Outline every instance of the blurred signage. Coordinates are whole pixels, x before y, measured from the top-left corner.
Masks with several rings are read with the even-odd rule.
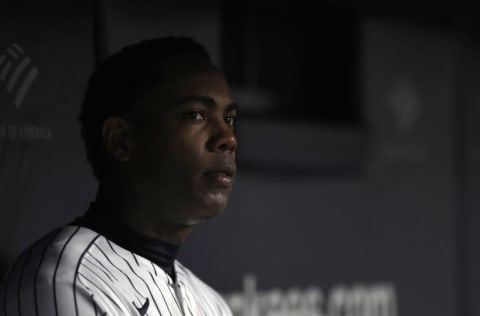
[[[337,284],[327,291],[317,287],[281,289],[273,289],[262,291],[257,291],[257,281],[255,275],[245,275],[243,282],[243,291],[224,295],[235,316],[398,316],[397,297],[395,286],[391,282],[367,283],[359,283],[351,285]]]

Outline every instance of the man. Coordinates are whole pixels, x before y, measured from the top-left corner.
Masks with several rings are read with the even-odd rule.
[[[96,199],[85,215],[66,227],[55,230],[26,250],[18,259],[5,282],[0,302],[0,312],[9,315],[232,315],[221,296],[174,259],[180,246],[190,233],[193,226],[219,214],[226,206],[235,173],[235,154],[237,143],[234,131],[237,110],[223,75],[211,62],[204,48],[190,39],[168,37],[144,42],[125,48],[101,64],[91,77],[80,116],[82,135],[86,145],[88,159],[99,182],[99,188]]]

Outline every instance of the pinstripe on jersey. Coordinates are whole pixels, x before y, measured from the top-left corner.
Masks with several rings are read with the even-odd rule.
[[[49,234],[34,244],[23,253],[12,267],[0,291],[0,315],[34,315],[43,316],[58,315],[62,316],[79,315],[108,315],[217,316],[228,316],[233,315],[221,296],[175,260],[176,282],[158,266],[151,261],[135,254],[117,245],[90,229],[77,226],[67,226]]]

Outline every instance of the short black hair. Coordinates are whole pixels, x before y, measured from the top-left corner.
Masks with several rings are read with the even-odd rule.
[[[91,76],[85,94],[79,118],[81,125],[81,135],[85,143],[87,158],[97,179],[101,181],[104,176],[111,158],[107,153],[103,144],[102,135],[103,122],[110,116],[119,116],[128,119],[128,114],[132,109],[137,101],[161,78],[161,67],[156,66],[167,58],[178,55],[189,54],[199,55],[211,61],[210,57],[205,48],[191,38],[169,36],[145,41],[125,47],[119,52],[110,56],[98,66]]]

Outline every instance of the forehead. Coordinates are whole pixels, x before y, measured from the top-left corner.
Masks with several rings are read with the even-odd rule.
[[[232,102],[231,92],[227,83],[222,73],[213,65],[204,58],[195,56],[180,56],[168,60],[160,65],[162,69],[162,75],[150,91],[146,95],[146,101],[150,104],[154,103],[156,108],[165,105],[171,105],[180,100],[190,96],[208,96],[214,99],[218,104],[228,103]]]

